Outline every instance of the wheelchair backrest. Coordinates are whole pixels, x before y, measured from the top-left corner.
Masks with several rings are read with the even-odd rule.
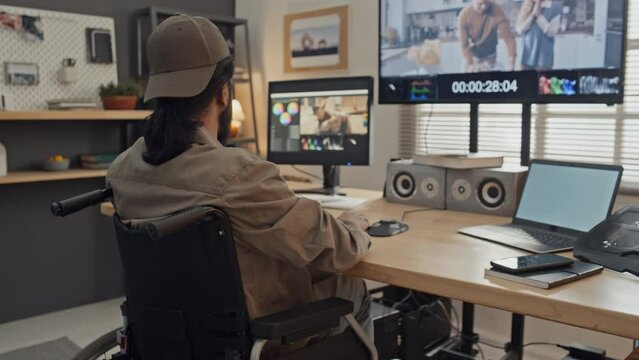
[[[135,230],[124,224],[118,216],[114,216],[115,229],[125,276],[126,310],[131,338],[129,342],[133,358],[138,360],[157,359],[185,360],[216,359],[245,359],[250,345],[248,335],[248,317],[236,251],[228,218],[222,211],[209,207],[201,207],[177,214],[151,224],[145,229]]]

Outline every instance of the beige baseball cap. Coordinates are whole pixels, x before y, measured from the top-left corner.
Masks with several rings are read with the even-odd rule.
[[[147,42],[147,57],[149,65],[150,75],[144,99],[145,102],[158,97],[192,97],[201,93],[209,83],[218,63],[231,55],[226,41],[217,26],[207,19],[202,17],[193,17],[186,15],[178,14],[164,21],[152,32]]]

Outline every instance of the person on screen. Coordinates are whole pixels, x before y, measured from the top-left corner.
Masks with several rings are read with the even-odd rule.
[[[517,32],[521,34],[523,38],[522,70],[528,70],[535,69],[539,71],[549,70],[553,68],[554,62],[554,57],[555,37],[559,31],[560,27],[562,6],[559,1],[549,0],[524,0],[518,18],[516,26]]]
[[[320,134],[351,134],[351,129],[349,119],[347,115],[335,112],[330,112],[325,109],[325,104],[323,105],[313,105],[313,114],[318,118],[318,129]]]
[[[504,70],[512,71],[515,67],[517,46],[515,38],[511,30],[509,21],[502,7],[493,0],[473,0],[460,13],[458,23],[462,52],[466,65],[466,72],[474,72]],[[505,69],[500,69],[497,63],[497,44],[500,36],[506,44],[509,58],[509,63]]]
[[[301,39],[301,47],[303,51],[310,51],[314,49],[315,45],[315,41],[313,37],[308,33],[304,33],[304,34]]]

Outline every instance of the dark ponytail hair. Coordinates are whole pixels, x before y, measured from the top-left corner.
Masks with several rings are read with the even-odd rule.
[[[188,98],[164,97],[156,99],[155,110],[149,119],[144,134],[146,149],[143,155],[144,161],[152,165],[160,165],[174,158],[188,149],[194,141],[195,135],[201,124],[195,119],[210,105],[212,100],[218,95],[225,85],[229,85],[234,72],[234,62],[228,57],[219,62],[213,75],[207,87],[198,95]],[[219,124],[224,127],[227,124]]]

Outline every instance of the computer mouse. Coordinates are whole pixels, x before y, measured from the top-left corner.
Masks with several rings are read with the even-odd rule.
[[[396,235],[404,232],[408,230],[409,226],[406,224],[394,219],[383,219],[379,221],[372,224],[368,230],[369,235],[376,237],[388,237]]]

